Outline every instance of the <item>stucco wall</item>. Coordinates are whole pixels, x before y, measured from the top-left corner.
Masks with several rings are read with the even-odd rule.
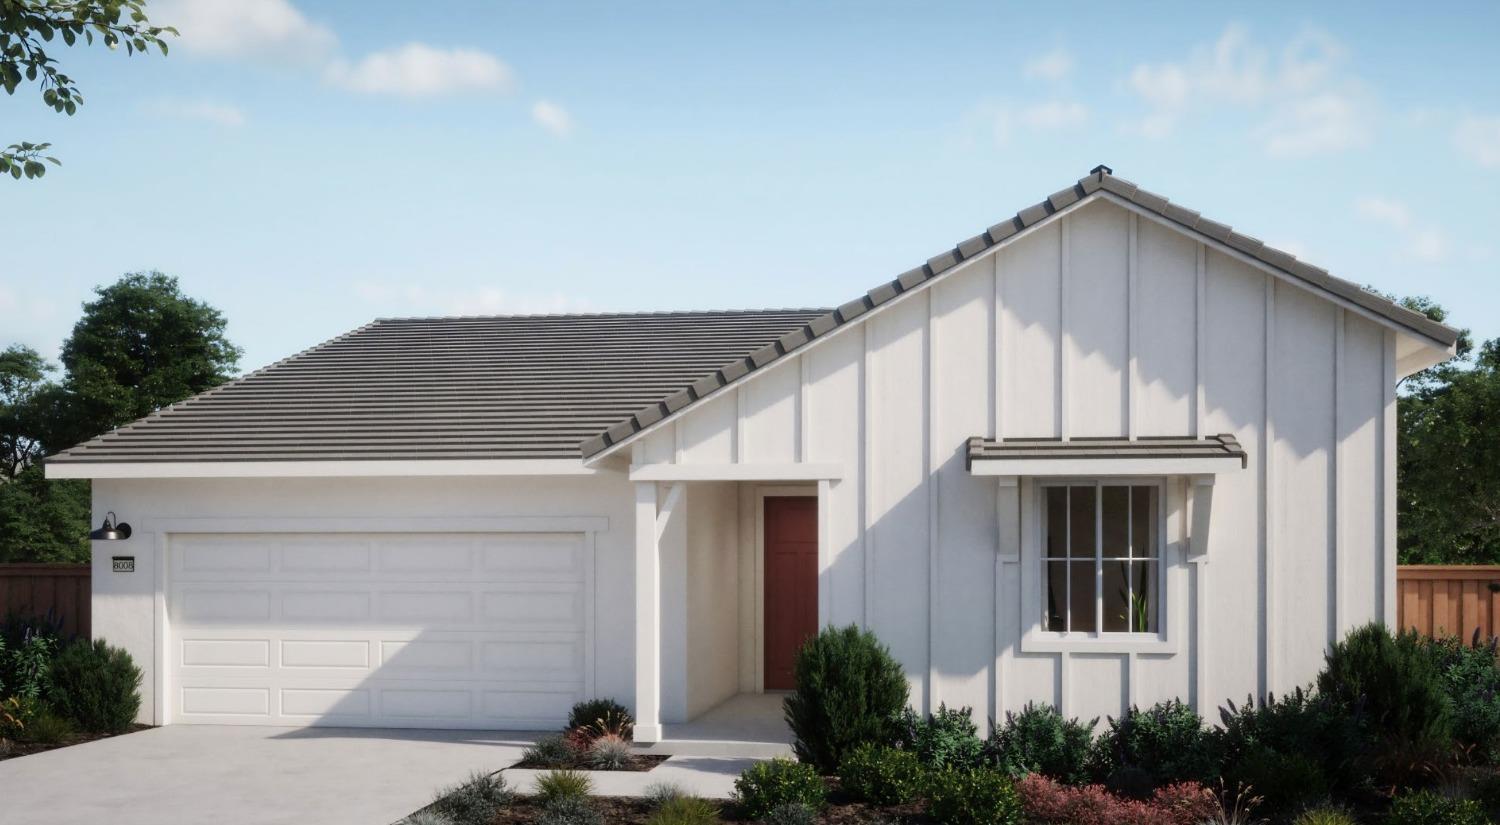
[[[1392,615],[1393,541],[1394,334],[1365,318],[1143,216],[1101,201],[1050,223],[812,345],[641,438],[633,451],[636,463],[838,462],[845,474],[831,485],[823,508],[830,547],[820,609],[825,623],[861,623],[875,630],[907,667],[916,706],[969,705],[983,719],[1039,699],[1086,718],[1177,695],[1209,711],[1224,700],[1308,683],[1328,642],[1355,624]],[[968,475],[962,453],[965,438],[1200,435],[1232,432],[1250,454],[1249,468],[1218,476],[1207,556],[1187,558],[1189,491],[1182,478],[1167,485],[1169,651],[1095,653],[1022,651],[1021,574],[1031,548],[1023,544],[1023,488],[997,489],[995,480]]]
[[[157,577],[152,520],[187,518],[234,519],[383,519],[537,517],[606,517],[609,529],[596,533],[593,647],[596,693],[629,702],[634,693],[633,492],[622,475],[587,477],[506,479],[496,478],[174,480],[95,480],[93,488],[96,519],[109,509],[134,526],[135,534],[126,542],[94,543],[93,597],[95,634],[127,649],[144,671],[142,722],[155,723],[151,699],[156,685],[154,622]],[[135,555],[137,569],[132,573],[111,573],[112,555]]]

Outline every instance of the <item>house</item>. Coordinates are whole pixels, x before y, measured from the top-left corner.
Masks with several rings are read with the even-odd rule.
[[[1356,624],[1394,619],[1396,381],[1452,354],[1456,332],[1142,189],[1103,168],[838,309],[380,320],[48,459],[49,477],[94,479],[94,511],[134,523],[129,540],[95,544],[93,618],[97,634],[129,649],[145,671],[143,722],[531,728],[556,725],[574,700],[602,694],[633,702],[644,742],[737,696],[789,688],[796,646],[820,625],[856,623],[873,629],[906,667],[916,708],[969,705],[982,720],[1040,701],[1085,718],[1177,696],[1208,711],[1224,700],[1308,683],[1328,643]]]

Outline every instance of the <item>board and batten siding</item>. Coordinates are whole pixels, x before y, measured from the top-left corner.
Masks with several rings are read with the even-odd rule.
[[[827,486],[826,563],[821,582],[823,621],[866,625],[880,635],[907,669],[915,707],[970,705],[981,721],[1041,700],[1085,719],[1177,696],[1208,713],[1224,701],[1309,683],[1329,642],[1357,623],[1394,616],[1393,486],[1394,335],[1366,318],[1210,247],[1152,218],[1101,201],[1060,217],[916,290],[738,384],[642,438],[636,461],[692,463],[839,462],[845,475]],[[1207,558],[1187,558],[1189,490],[1184,478],[1167,484],[1167,614],[1173,652],[1022,652],[1021,577],[1022,487],[997,489],[995,479],[969,476],[962,451],[968,436],[1074,438],[1221,434],[1233,433],[1250,455],[1248,468],[1217,477]]]

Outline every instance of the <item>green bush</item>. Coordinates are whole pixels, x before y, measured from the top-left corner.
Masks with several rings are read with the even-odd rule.
[[[1144,711],[1131,707],[1119,719],[1109,718],[1108,727],[1095,744],[1091,758],[1095,775],[1116,790],[1134,796],[1147,796],[1155,787],[1183,781],[1209,782],[1218,774],[1219,752],[1215,736],[1203,727],[1201,717],[1186,704],[1174,699],[1159,703]]]
[[[665,802],[656,809],[647,821],[647,825],[716,825],[721,821],[715,805],[697,797],[683,796]]]
[[[57,652],[59,643],[56,638],[41,632],[28,630],[21,638],[8,641],[0,637],[0,696],[9,695],[18,696],[25,700],[36,701],[42,697],[47,686],[50,669]]]
[[[1468,645],[1455,638],[1436,640],[1423,640],[1422,645],[1434,660],[1454,709],[1454,736],[1459,746],[1475,761],[1486,763],[1500,762],[1500,662],[1497,658],[1496,639],[1491,639],[1482,644],[1477,631]]]
[[[536,825],[604,825],[602,818],[585,796],[565,796],[552,799],[544,803],[542,814],[536,819]]]
[[[512,801],[513,795],[507,787],[505,779],[500,775],[474,771],[466,781],[439,792],[430,809],[456,825],[487,825],[504,808]]]
[[[821,810],[826,803],[827,788],[816,768],[811,765],[782,758],[759,762],[745,770],[735,782],[735,800],[746,816],[753,818],[762,817],[779,805],[785,803],[802,803],[815,810]]]
[[[601,698],[586,701],[575,704],[570,711],[568,722],[568,730],[585,730],[594,737],[612,734],[629,741],[633,738],[634,717],[624,706],[612,699]]]
[[[421,810],[413,813],[400,821],[397,825],[454,825],[451,820],[431,810]]]
[[[1347,811],[1342,808],[1324,805],[1310,808],[1301,813],[1292,821],[1292,825],[1358,825],[1357,820]]]
[[[592,782],[586,773],[572,770],[553,770],[536,776],[534,796],[544,805],[559,799],[571,798],[584,799],[592,793]]]
[[[542,738],[523,751],[522,759],[524,763],[550,768],[565,767],[572,764],[577,755],[567,738],[560,734],[553,734]]]
[[[843,790],[855,797],[879,805],[897,805],[909,803],[919,795],[922,789],[924,770],[915,753],[890,747],[866,744],[857,748],[846,756],[838,771]]]
[[[765,825],[815,825],[817,818],[817,813],[810,807],[802,803],[790,802],[778,805],[769,811],[760,821]]]
[[[1386,825],[1491,825],[1478,802],[1471,800],[1451,799],[1427,790],[1402,795],[1396,798],[1385,820]]]
[[[659,807],[671,801],[689,796],[681,786],[668,782],[656,782],[646,786],[641,797],[645,799],[654,807]]]
[[[992,725],[991,735],[984,748],[983,755],[986,762],[1004,771],[1016,780],[1034,772],[1071,785],[1085,784],[1089,781],[1089,759],[1097,718],[1084,725],[1076,719],[1065,719],[1053,706],[1028,703],[1020,713],[1008,712],[1003,726],[997,728]]]
[[[139,686],[143,675],[126,651],[109,645],[102,639],[92,641],[81,639],[65,647],[51,664],[48,705],[87,732],[116,734],[126,731],[134,721],[140,706]]]
[[[1338,701],[1300,688],[1279,698],[1273,695],[1258,702],[1250,699],[1238,707],[1231,701],[1219,709],[1222,726],[1219,738],[1226,783],[1231,787],[1248,784],[1265,797],[1267,805],[1275,810],[1286,810],[1301,802],[1313,801],[1318,791],[1346,792],[1358,784],[1360,761],[1368,746],[1369,735],[1360,716]],[[1283,770],[1272,763],[1280,755],[1302,764],[1288,765]]]
[[[898,718],[907,703],[908,687],[902,668],[875,636],[852,625],[841,629],[827,628],[806,642],[798,654],[795,666],[795,691],[783,701],[785,717],[795,737],[794,746],[797,756],[825,773],[834,773],[846,753],[863,743],[888,744],[898,734]]]
[[[909,709],[903,712],[899,744],[914,751],[923,765],[933,769],[978,767],[984,743],[979,739],[976,725],[972,722],[972,709],[967,707],[952,709],[941,703],[937,713],[925,719]]]
[[[27,742],[43,744],[56,744],[62,742],[74,733],[75,729],[71,722],[49,711],[43,710],[34,717],[27,725],[22,738]]]
[[[1393,785],[1401,783],[1434,762],[1447,761],[1453,741],[1453,704],[1448,695],[1436,662],[1414,631],[1393,636],[1383,625],[1369,624],[1355,630],[1330,649],[1317,682],[1319,692],[1349,708],[1357,708],[1379,741],[1368,754],[1368,769]]]
[[[951,769],[933,772],[930,776],[928,786],[928,816],[940,825],[1020,825],[1023,819],[1021,798],[1009,778],[1002,772],[986,768],[972,769]]]

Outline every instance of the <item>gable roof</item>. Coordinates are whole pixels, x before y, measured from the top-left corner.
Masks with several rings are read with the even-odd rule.
[[[579,442],[724,365],[827,313],[825,309],[409,319],[381,319],[46,459],[49,464],[172,462],[579,458]]]
[[[1100,192],[1118,199],[1189,232],[1243,254],[1299,282],[1352,303],[1397,326],[1445,348],[1455,345],[1459,332],[1349,282],[1239,232],[1114,175],[1109,167],[1101,165],[1072,185],[1027,208],[890,281],[780,337],[773,342],[723,366],[684,389],[639,410],[581,444],[584,457],[589,459],[630,440],[633,436],[809,344],[948,271],[1030,230],[1046,219],[1077,206]]]

